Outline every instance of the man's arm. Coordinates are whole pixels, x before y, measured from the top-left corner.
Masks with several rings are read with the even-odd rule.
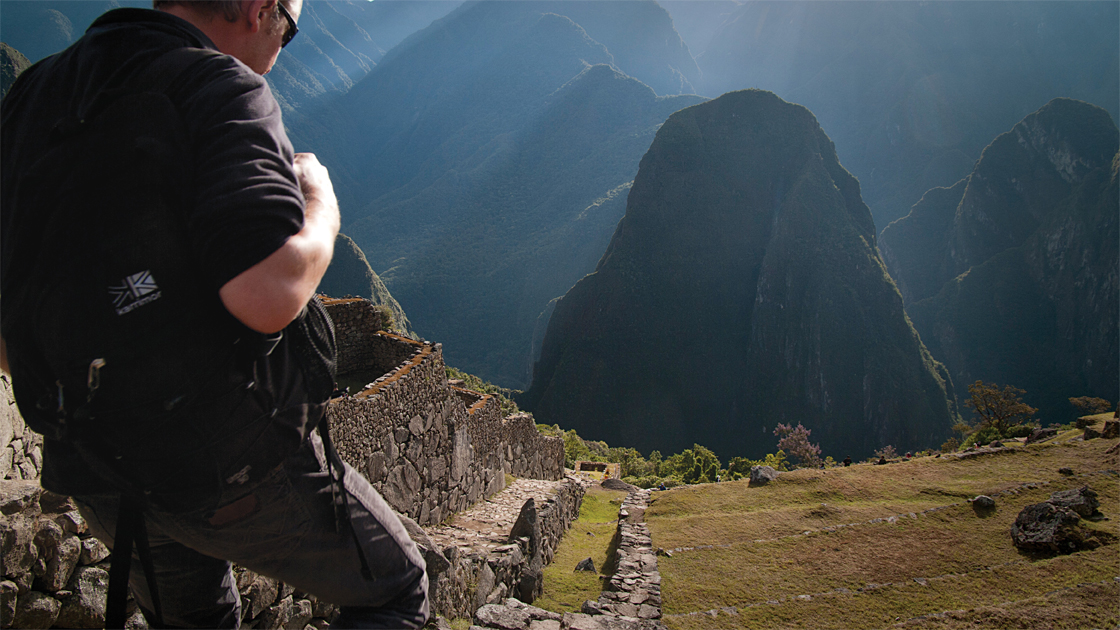
[[[287,240],[284,245],[260,262],[236,276],[220,288],[219,295],[227,310],[248,327],[262,333],[273,333],[281,330],[292,322],[313,295],[332,258],[334,244],[340,225],[339,209],[328,172],[312,153],[295,154],[294,169],[306,202],[303,228]]]

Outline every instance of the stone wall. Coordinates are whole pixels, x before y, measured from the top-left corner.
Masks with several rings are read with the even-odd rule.
[[[449,618],[471,618],[479,607],[511,597],[523,597],[531,603],[533,596],[522,595],[523,589],[540,594],[535,582],[539,580],[541,567],[550,563],[563,534],[577,517],[585,491],[579,480],[569,477],[558,489],[555,495],[539,506],[528,503],[522,510],[522,517],[514,526],[508,544],[486,552],[463,553],[458,546],[449,546],[442,551],[445,562],[435,571],[429,562],[430,594],[433,614]],[[535,515],[531,518],[524,518],[530,509]],[[532,534],[534,527],[529,520],[535,520],[536,535]],[[522,533],[527,527],[526,535],[513,535]]]
[[[563,477],[564,452],[562,439],[540,435],[528,413],[503,418],[497,398],[449,385],[440,343],[420,342],[386,332],[351,329],[371,325],[361,308],[363,301],[344,300],[326,303],[339,339],[364,339],[363,343],[339,343],[339,364],[352,372],[368,373],[392,366],[360,392],[333,401],[327,410],[332,436],[342,459],[364,474],[392,507],[423,525],[432,525],[505,487],[505,474],[519,477],[557,480]]]
[[[506,487],[506,474],[524,478],[562,480],[564,455],[562,439],[541,436],[527,413],[504,418],[495,397],[449,386],[440,345],[415,341],[381,331],[380,314],[365,300],[331,300],[326,302],[338,338],[340,373],[382,373],[361,392],[332,401],[327,410],[332,436],[341,456],[367,477],[393,507],[423,525],[433,525]],[[93,538],[70,500],[42,490],[37,481],[42,466],[42,437],[27,429],[14,403],[8,376],[0,374],[0,492],[4,509],[0,529],[3,539],[1,627],[101,627],[104,622],[104,596],[107,585],[108,551]],[[432,550],[443,562],[429,562],[433,612],[450,617],[470,617],[480,605],[515,594],[539,580],[541,566],[549,562],[563,532],[577,516],[584,489],[573,479],[535,510],[536,535],[512,536],[508,544],[488,552],[461,553],[456,546]],[[261,628],[324,626],[336,613],[334,606],[271,579],[237,567],[237,581],[243,604],[243,625]]]
[[[0,628],[104,628],[110,557],[109,549],[89,533],[89,528],[71,499],[44,491],[37,481],[9,481],[0,484],[0,533],[3,539],[3,568],[0,583]],[[236,566],[235,573],[242,604],[243,627],[275,628],[315,626],[324,627],[337,616],[337,607],[269,578]],[[127,628],[148,627],[130,596]]]
[[[42,436],[30,430],[26,425],[16,406],[9,375],[0,372],[0,479],[9,480],[30,480],[39,478],[42,466]]]
[[[370,343],[373,331],[379,331],[384,325],[382,314],[370,301],[359,298],[329,299],[323,301],[335,327],[336,339],[339,350],[339,359],[338,372],[342,374],[353,372],[359,369],[375,366],[383,373],[389,373],[406,358],[397,354],[402,348],[394,344]]]

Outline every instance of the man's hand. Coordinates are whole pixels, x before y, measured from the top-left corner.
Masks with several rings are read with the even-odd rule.
[[[338,223],[338,208],[332,184],[327,170],[312,153],[296,153],[293,167],[309,209],[312,205],[312,200],[319,200],[329,208],[333,208],[335,222]]]
[[[227,282],[218,292],[227,310],[248,327],[263,333],[273,333],[283,329],[292,321],[311,298],[330,262],[340,223],[338,204],[328,172],[312,153],[295,154],[294,169],[306,201],[303,229],[267,258]]]

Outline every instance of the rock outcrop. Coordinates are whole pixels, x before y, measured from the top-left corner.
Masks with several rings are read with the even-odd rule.
[[[1082,549],[1096,548],[1100,544],[1091,533],[1080,525],[1080,519],[1099,516],[1097,494],[1086,486],[1076,489],[1053,493],[1047,501],[1026,506],[1020,512],[1011,528],[1010,533],[1015,546],[1026,551],[1069,554]]]
[[[780,473],[770,466],[756,465],[751,467],[749,478],[749,482],[750,486],[756,486],[765,485],[778,477]]]
[[[949,189],[931,189],[907,216],[886,227],[880,239],[882,254],[906,301],[907,312],[933,356],[945,364],[957,385],[982,380],[1013,385],[1026,391],[1026,402],[1040,409],[1040,417],[1060,418],[1068,414],[1068,396],[1087,395],[1115,401],[1120,395],[1120,165],[1120,132],[1106,111],[1081,101],[1055,99],[994,140],[985,150],[969,176]]]
[[[867,454],[884,443],[909,451],[941,443],[956,417],[946,374],[927,352],[903,312],[902,301],[879,256],[872,217],[860,197],[858,182],[839,164],[833,145],[809,110],[766,92],[746,89],[679,111],[665,122],[643,160],[628,199],[627,210],[595,272],[580,280],[555,306],[524,406],[543,422],[574,428],[587,438],[673,453],[698,442],[722,454],[758,457],[774,447],[767,430],[775,422],[802,422],[826,450]]]

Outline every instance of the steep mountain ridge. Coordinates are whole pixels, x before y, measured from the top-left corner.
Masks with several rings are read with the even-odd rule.
[[[944,362],[957,383],[979,379],[1013,384],[1027,391],[1026,401],[1040,408],[1042,416],[1061,421],[1069,412],[1067,397],[1089,395],[1114,400],[1120,395],[1120,228],[1118,182],[1120,134],[1106,110],[1072,99],[1056,99],[996,138],[984,151],[972,174],[949,189],[932,189],[911,212],[882,231],[881,249],[893,276],[897,278],[913,322],[934,355]]]
[[[502,385],[524,387],[530,378],[529,361],[537,318],[552,300],[593,269],[623,211],[625,193],[658,126],[675,110],[704,100],[694,95],[658,96],[651,84],[683,57],[691,60],[667,13],[653,2],[468,2],[403,42],[344,96],[322,105],[322,115],[307,115],[308,124],[295,131],[296,144],[316,151],[331,168],[342,203],[344,227],[401,303],[420,335],[444,341],[451,363]],[[671,70],[678,84],[692,70]],[[650,24],[650,29],[628,29],[632,23]]]
[[[372,269],[361,250],[352,239],[343,233],[339,233],[335,242],[333,258],[316,291],[334,298],[361,297],[370,300],[373,304],[387,307],[392,314],[394,324],[393,329],[412,338],[418,338],[407,316],[397,300],[391,295],[382,281]]]
[[[1115,117],[1120,114],[1120,6],[1111,2],[833,2],[760,0],[744,3],[730,16],[705,50],[694,50],[703,75],[704,95],[757,86],[809,107],[829,132],[846,167],[857,176],[880,231],[892,220],[903,216],[924,191],[936,186],[948,186],[968,174],[980,153],[991,139],[1055,97],[1075,97],[1105,108]]]
[[[30,66],[29,60],[20,52],[4,43],[0,43],[0,97],[4,96],[19,75],[21,73]]]
[[[666,120],[642,161],[620,223],[595,272],[580,281],[556,304],[524,404],[540,421],[577,429],[584,437],[631,445],[643,450],[677,451],[698,441],[724,455],[763,455],[773,444],[768,431],[778,422],[804,423],[827,451],[865,454],[888,442],[902,449],[932,445],[947,436],[955,414],[945,370],[932,360],[903,313],[902,301],[877,253],[873,223],[856,181],[838,162],[833,145],[808,110],[761,91],[748,89],[679,111]]]
[[[282,51],[273,70],[267,78],[284,110],[289,128],[303,124],[300,117],[305,107],[325,96],[342,94],[374,68],[385,52],[409,35],[449,12],[460,4],[460,0],[400,0],[373,3],[366,0],[305,1],[300,21],[301,35]],[[4,0],[0,39],[25,53],[33,62],[61,50],[79,38],[93,21],[104,12],[118,7],[151,8],[151,0]]]

